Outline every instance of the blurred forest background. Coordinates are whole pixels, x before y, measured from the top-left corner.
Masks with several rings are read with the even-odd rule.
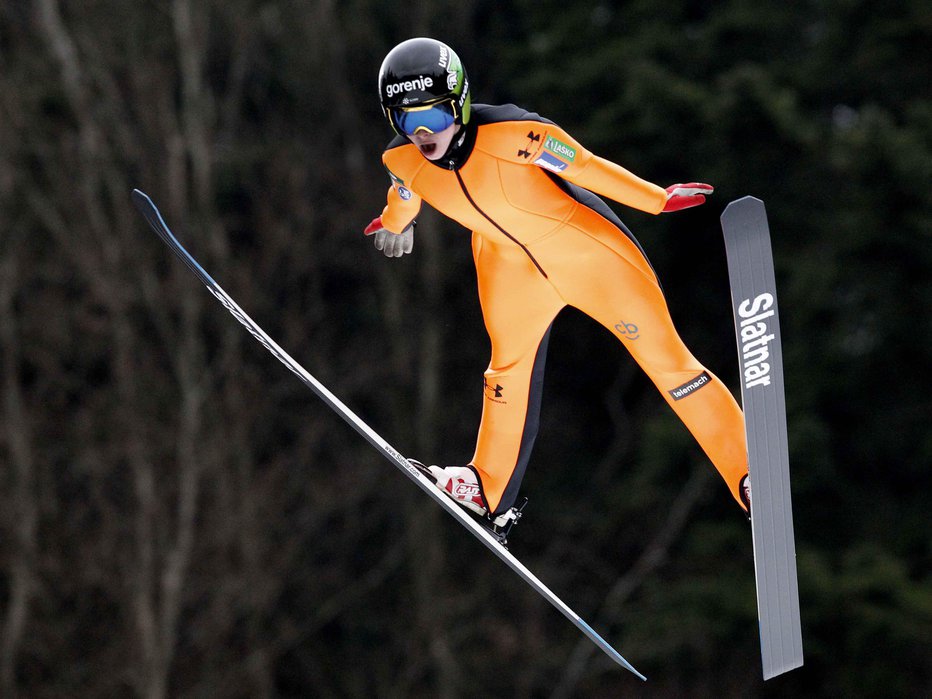
[[[923,0],[568,2],[522,0],[437,2],[6,0],[0,11],[0,697],[302,697],[929,696],[932,692],[932,588],[930,584],[930,347],[932,343],[932,10]],[[388,183],[378,157],[392,134],[380,114],[376,85],[381,58],[396,42],[420,34],[447,40],[465,61],[476,102],[514,102],[556,121],[592,150],[661,185],[700,179],[718,188],[707,206],[660,218],[615,206],[649,252],[687,345],[736,392],[738,372],[719,216],[727,202],[750,193],[767,202],[780,288],[805,667],[764,684],[761,680],[749,526],[690,437],[614,338],[579,313],[564,312],[552,333],[541,434],[524,486],[530,502],[511,549],[650,677],[646,685],[617,668],[340,420],[245,332],[150,231],[129,201],[134,186],[149,192],[183,243],[269,334],[403,453],[434,463],[462,464],[472,455],[489,347],[479,312],[467,232],[433,212],[423,213],[413,256],[386,260],[360,231],[382,208]]]

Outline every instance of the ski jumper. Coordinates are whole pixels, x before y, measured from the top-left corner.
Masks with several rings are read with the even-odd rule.
[[[725,385],[693,357],[675,330],[657,276],[633,235],[595,192],[620,203],[650,213],[660,213],[668,197],[665,190],[588,151],[556,124],[512,105],[473,105],[470,121],[455,138],[451,151],[442,160],[428,161],[407,138],[395,137],[382,156],[392,181],[381,225],[398,234],[416,219],[422,200],[472,231],[472,246],[482,313],[491,342],[491,359],[484,376],[484,402],[475,453],[470,465],[477,471],[485,499],[493,515],[505,510],[515,502],[538,430],[545,355],[551,324],[561,309],[570,304],[599,322],[621,341],[697,440],[740,504],[739,481],[748,472],[742,411]]]

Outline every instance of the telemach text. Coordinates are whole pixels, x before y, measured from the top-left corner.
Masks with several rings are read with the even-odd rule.
[[[775,334],[768,334],[768,325],[766,320],[774,315],[774,296],[768,293],[761,293],[752,300],[746,299],[739,305],[738,312],[742,319],[739,326],[745,388],[770,385],[771,378],[770,374],[771,366],[768,361],[770,357],[769,343],[775,338]]]

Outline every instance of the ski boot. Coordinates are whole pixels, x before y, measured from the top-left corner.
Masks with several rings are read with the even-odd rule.
[[[494,516],[490,514],[482,492],[478,476],[473,467],[451,467],[427,466],[413,459],[407,461],[433,481],[437,488],[459,505],[479,516],[479,521],[504,547],[507,543],[507,538],[513,527],[522,516],[522,512],[527,502],[527,498],[523,498],[519,505],[511,507],[503,513]]]
[[[739,494],[743,503],[746,508],[746,514],[748,521],[751,521],[751,487],[749,477],[749,475],[745,475],[740,482],[739,487]]]

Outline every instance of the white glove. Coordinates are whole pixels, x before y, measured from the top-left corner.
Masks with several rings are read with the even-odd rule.
[[[377,217],[363,230],[366,236],[374,235],[374,246],[388,257],[400,257],[413,251],[414,230],[417,222],[412,222],[402,233],[396,234],[389,231],[382,226],[381,217]]]

